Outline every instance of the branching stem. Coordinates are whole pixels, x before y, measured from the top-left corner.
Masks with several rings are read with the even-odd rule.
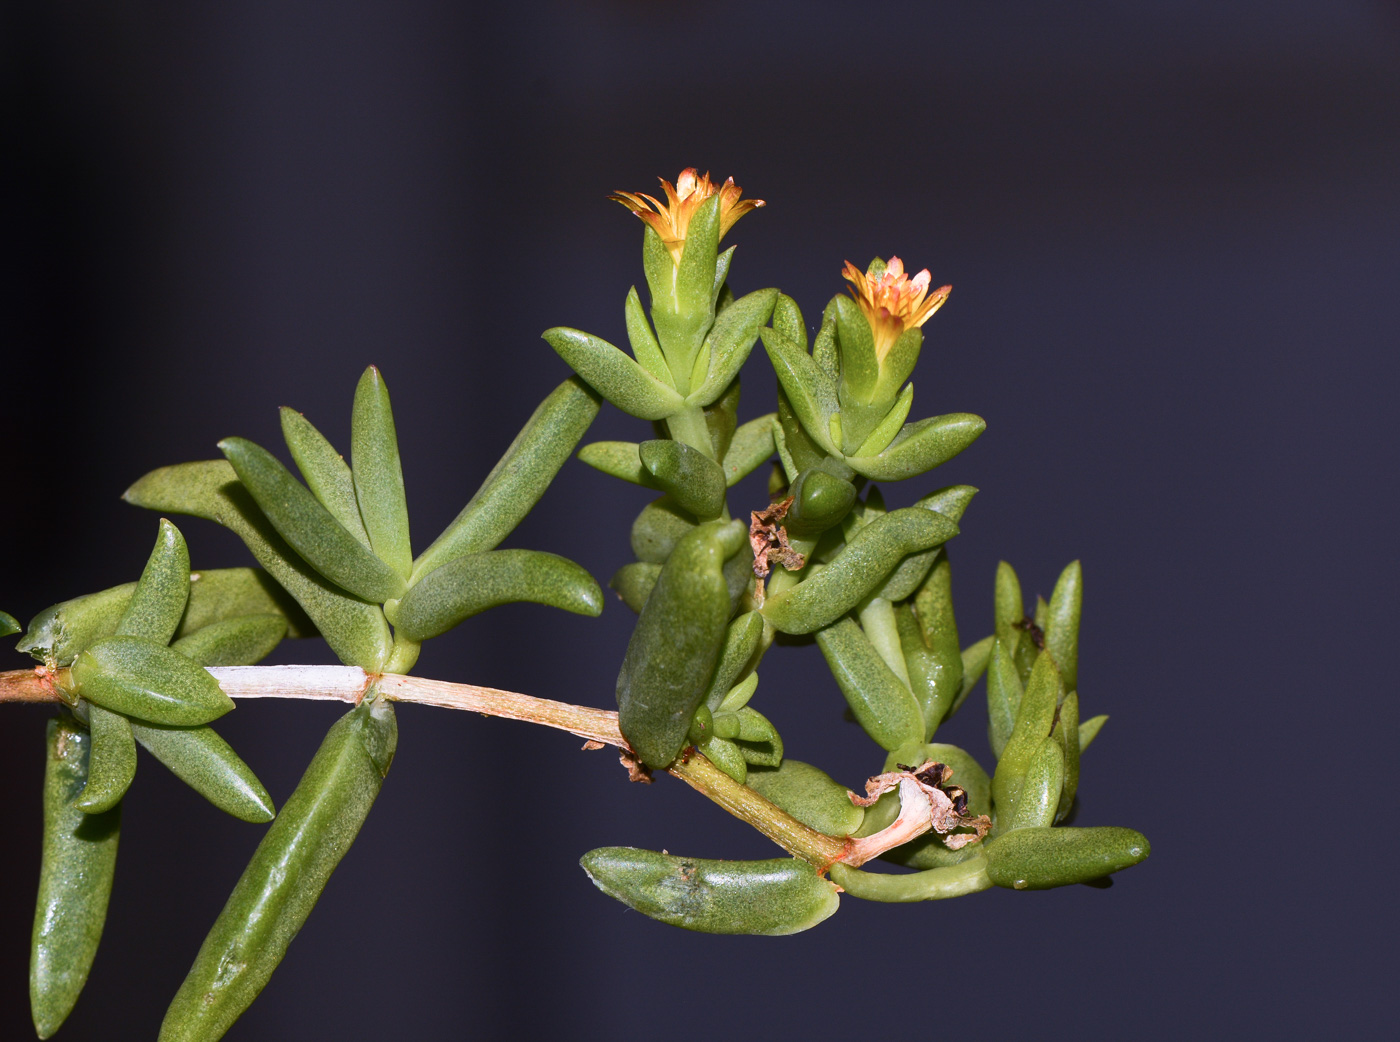
[[[564,730],[589,740],[628,750],[629,746],[619,730],[617,713],[503,690],[396,674],[378,676],[379,691],[390,700],[477,712],[486,715],[529,722]],[[850,856],[853,842],[815,831],[717,768],[699,752],[691,748],[667,770],[794,855],[824,870]],[[325,699],[357,703],[377,678],[355,666],[216,666],[208,670],[232,699],[267,697]],[[64,678],[52,678],[41,668],[0,672],[0,702],[63,703],[57,689]]]

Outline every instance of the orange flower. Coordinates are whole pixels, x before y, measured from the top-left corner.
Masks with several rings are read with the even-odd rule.
[[[618,191],[610,197],[628,208],[655,230],[671,254],[674,262],[679,266],[690,222],[698,207],[718,191],[720,195],[720,239],[744,215],[754,209],[765,205],[765,201],[756,199],[740,200],[741,190],[730,176],[721,186],[714,185],[708,173],[699,176],[695,167],[681,171],[674,186],[664,178],[660,179],[667,200],[665,204],[650,195]]]
[[[891,257],[883,273],[873,276],[874,266],[864,274],[847,260],[842,276],[853,284],[852,296],[869,322],[872,331],[877,359],[882,362],[902,334],[912,328],[921,327],[945,302],[951,290],[951,285],[945,285],[926,297],[932,277],[926,268],[910,279],[905,273],[902,261],[897,257]]]

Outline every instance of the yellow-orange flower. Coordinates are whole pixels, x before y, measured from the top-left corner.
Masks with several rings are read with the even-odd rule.
[[[766,204],[763,200],[755,199],[740,200],[742,190],[730,176],[722,185],[713,184],[708,173],[699,176],[695,167],[681,171],[674,185],[662,177],[660,181],[667,200],[664,204],[650,195],[618,191],[610,197],[628,208],[654,229],[668,249],[675,263],[679,265],[684,248],[690,222],[698,207],[718,191],[720,197],[720,239],[743,215]]]
[[[945,303],[952,286],[946,285],[927,295],[932,276],[926,268],[911,278],[905,274],[903,263],[898,257],[891,257],[883,273],[873,276],[870,271],[863,273],[847,260],[842,276],[853,284],[852,295],[871,326],[877,359],[883,361],[903,333],[912,328],[920,327]]]

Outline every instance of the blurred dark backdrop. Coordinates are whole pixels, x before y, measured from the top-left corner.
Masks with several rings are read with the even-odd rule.
[[[4,430],[3,607],[25,619],[50,602],[137,576],[156,520],[118,501],[123,487],[153,466],[214,455],[214,441],[233,432],[277,444],[276,406],[294,404],[344,446],[353,384],[366,363],[381,364],[394,394],[418,545],[449,521],[537,402],[567,371],[537,334],[564,323],[622,342],[622,299],[639,274],[640,224],[605,196],[698,164],[770,203],[734,230],[736,291],[779,284],[813,316],[837,290],[842,261],[894,253],[956,289],[928,329],[915,412],[977,411],[990,425],[981,442],[936,475],[888,491],[896,504],[951,480],[982,487],[952,551],[965,641],[988,631],[994,563],[1012,560],[1033,595],[1078,556],[1088,582],[1080,688],[1086,713],[1113,717],[1086,759],[1079,824],[1131,824],[1149,835],[1155,853],[1108,891],[992,892],[938,905],[884,906],[851,900],[820,929],[786,940],[700,937],[658,925],[598,894],[574,862],[589,847],[620,842],[720,858],[766,856],[774,848],[680,785],[627,786],[612,754],[582,754],[574,737],[442,710],[402,709],[400,757],[369,823],[279,972],[230,1039],[643,1038],[666,1032],[713,1034],[1156,1038],[1378,1035],[1394,972],[1394,698],[1383,666],[1393,640],[1396,346],[1400,343],[1400,10],[1381,2],[992,4],[339,3],[10,3],[4,13]],[[60,1038],[148,1039],[261,830],[222,817],[147,758],[129,800],[112,913],[87,991]],[[419,672],[607,706],[633,616],[614,601],[596,622],[517,605],[474,619],[426,650]],[[5,707],[0,737],[0,1038],[27,1037],[27,949],[37,868],[43,708]],[[814,649],[774,650],[758,700],[796,754],[855,786],[881,759],[852,726]],[[510,543],[572,555],[604,581],[627,557],[627,527],[647,496],[572,463]],[[272,702],[246,706],[220,725],[281,803],[338,708]],[[242,547],[212,524],[183,521],[198,567],[245,563]],[[989,760],[977,701],[941,733]],[[759,354],[747,371],[745,419],[770,408],[772,379]],[[589,437],[642,437],[642,425],[608,409]],[[281,648],[277,661],[325,661],[320,644]],[[750,482],[735,508],[763,501]]]

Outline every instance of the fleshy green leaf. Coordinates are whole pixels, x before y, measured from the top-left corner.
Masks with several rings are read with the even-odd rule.
[[[1014,889],[1042,889],[1093,881],[1141,862],[1149,856],[1151,847],[1144,835],[1132,829],[1117,827],[1080,828],[1059,827],[1020,829],[1006,834],[986,844],[989,876],[996,885]]]
[[[175,641],[170,647],[200,665],[206,667],[256,664],[275,649],[287,632],[286,619],[279,615],[259,614],[228,619],[213,623]]]
[[[235,708],[233,703],[206,670],[169,648],[138,637],[114,636],[98,642],[79,655],[72,668],[72,679],[78,695],[113,712],[151,722],[179,726],[204,724]]]
[[[623,441],[602,441],[590,443],[579,450],[578,459],[602,472],[637,485],[653,488],[657,487],[650,473],[642,464],[638,451],[639,443]]]
[[[359,510],[374,553],[405,580],[410,576],[413,559],[410,541],[408,516],[402,471],[395,427],[388,390],[378,369],[370,365],[362,376],[356,390],[352,415],[351,446],[351,467]]]
[[[632,562],[619,569],[609,582],[609,587],[618,593],[619,597],[635,612],[639,613],[654,587],[662,566],[654,563]]]
[[[300,603],[342,662],[376,672],[382,668],[392,641],[381,610],[328,584],[279,536],[239,481],[231,465],[225,459],[172,466],[150,472],[125,492],[124,499],[136,505],[167,512],[191,514],[215,521],[236,532],[260,564]],[[199,582],[192,586],[191,603],[198,597]]]
[[[186,728],[168,727],[134,720],[130,725],[135,739],[174,774],[215,806],[238,819],[253,823],[271,821],[275,812],[274,805],[264,786],[224,739],[208,726]]]
[[[989,726],[988,732],[989,742],[995,755],[1000,757],[1014,729],[1016,716],[1023,698],[1022,684],[1013,659],[1005,643],[999,638],[988,638],[994,640],[994,644],[987,670],[987,691]]]
[[[1004,831],[1025,828],[1047,827],[1053,824],[1064,785],[1065,766],[1063,750],[1052,736],[1042,741],[1031,758],[1016,800],[1014,812],[1004,827]]]
[[[243,438],[226,438],[218,444],[250,495],[276,530],[322,576],[359,598],[380,603],[401,596],[407,585],[396,569],[359,541],[267,450]]]
[[[893,511],[876,519],[856,533],[828,567],[816,575],[769,599],[762,609],[764,616],[781,631],[788,633],[809,633],[824,627],[849,611],[878,587],[902,557],[943,543],[957,534],[957,525],[939,513],[914,507]]]
[[[634,522],[631,530],[630,543],[634,555],[641,562],[662,564],[667,560],[678,541],[696,525],[694,517],[677,505],[671,497],[663,496],[644,507]]]
[[[459,557],[428,573],[407,592],[398,605],[396,626],[400,635],[419,642],[441,634],[475,614],[501,604],[526,601],[548,605],[579,614],[597,616],[603,607],[602,590],[585,569],[570,560],[553,554],[521,549],[491,551]]]
[[[1067,690],[1074,690],[1077,686],[1078,646],[1080,619],[1082,608],[1082,572],[1080,562],[1074,561],[1064,569],[1056,582],[1046,614],[1045,647],[1059,667]]]
[[[817,641],[830,669],[858,722],[870,737],[883,748],[892,751],[912,742],[921,742],[924,732],[924,721],[920,706],[910,691],[891,670],[855,622],[847,616],[817,632]]]
[[[912,384],[907,384],[887,414],[879,422],[856,451],[855,455],[865,457],[877,455],[889,446],[902,428],[912,406],[913,390]]]
[[[1109,718],[1108,715],[1101,715],[1090,718],[1079,725],[1079,746],[1081,754],[1095,740],[1102,728]]]
[[[955,413],[906,424],[887,449],[873,456],[847,458],[846,462],[859,473],[872,480],[882,481],[901,480],[922,474],[951,459],[969,446],[985,429],[985,421],[972,414]]]
[[[0,636],[8,636],[21,632],[23,628],[20,624],[10,613],[0,612]]]
[[[733,861],[684,858],[634,848],[614,847],[592,850],[579,861],[592,882],[604,893],[656,920],[694,931],[719,934],[786,935],[809,929],[834,914],[839,905],[838,889],[805,863],[789,857],[762,861]]]
[[[801,310],[793,298],[779,292],[773,312],[771,325],[804,353],[808,350],[808,334]]]
[[[727,700],[732,688],[756,663],[761,654],[764,630],[763,620],[759,613],[750,611],[740,615],[729,624],[719,659],[702,700],[712,710],[718,710]]]
[[[760,331],[760,335],[787,401],[806,435],[829,454],[839,455],[839,451],[831,436],[829,419],[838,409],[835,387],[809,356],[776,330],[769,328]]]
[[[282,431],[289,451],[312,493],[340,525],[368,549],[370,541],[360,514],[351,469],[344,459],[314,425],[300,413],[284,406],[280,411]]]
[[[494,549],[534,507],[599,412],[599,397],[577,377],[570,377],[553,390],[536,409],[462,511],[417,560],[413,569],[415,579],[457,556]]]
[[[564,327],[556,327],[545,331],[542,336],[567,364],[597,392],[624,412],[644,420],[661,420],[683,407],[683,399],[675,389],[657,380],[633,359],[611,344],[584,332]]]
[[[188,551],[182,535],[174,525],[162,518],[156,543],[116,629],[116,634],[143,637],[161,644],[168,643],[178,627],[185,611],[190,589],[190,575]]]
[[[686,400],[688,404],[704,406],[718,398],[738,373],[747,359],[762,327],[772,313],[778,293],[777,289],[763,289],[746,294],[718,315],[706,339],[709,359],[707,374],[703,383],[689,394]]]
[[[726,483],[723,470],[716,462],[697,450],[677,441],[666,439],[644,441],[638,448],[639,458],[655,485],[668,493],[681,508],[701,519],[715,519],[724,508]]]
[[[667,386],[674,387],[674,382],[664,355],[642,307],[635,285],[629,291],[625,305],[625,319],[629,342],[636,360],[648,373]]]
[[[723,459],[723,467],[727,486],[731,487],[774,455],[775,449],[773,430],[777,415],[770,413],[739,426],[735,431]]]
[[[1015,726],[1000,755],[993,779],[993,800],[999,822],[1013,820],[1025,777],[1032,759],[1044,740],[1051,735],[1056,710],[1064,694],[1062,682],[1058,671],[1048,656],[1040,656],[1036,661],[1017,711]]]
[[[817,767],[789,758],[776,767],[750,770],[746,783],[770,801],[807,826],[827,835],[843,837],[855,834],[861,825],[865,811],[851,802],[848,790]]]
[[[136,768],[136,751],[130,723],[120,714],[106,710],[100,705],[92,704],[87,707],[89,728],[92,738],[92,750],[89,763],[87,784],[82,792],[74,801],[74,806],[89,814],[101,814],[117,806],[133,780]]]

